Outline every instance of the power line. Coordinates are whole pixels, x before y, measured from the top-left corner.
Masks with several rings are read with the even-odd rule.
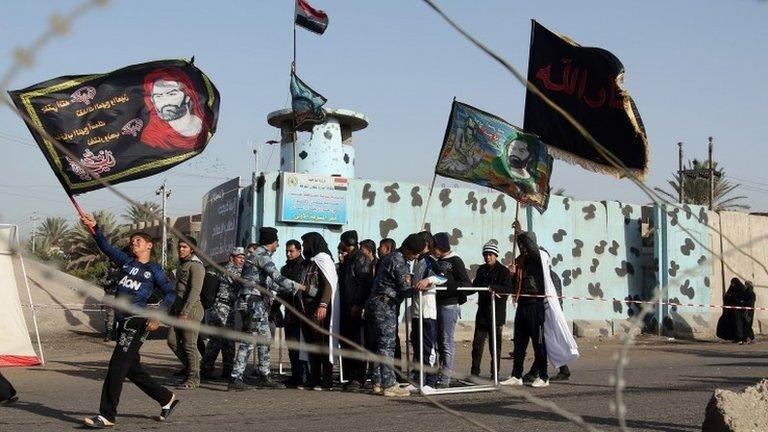
[[[768,183],[763,183],[751,180],[735,177],[729,175],[725,175],[725,177],[737,181],[750,183],[761,186],[764,186],[768,187]]]

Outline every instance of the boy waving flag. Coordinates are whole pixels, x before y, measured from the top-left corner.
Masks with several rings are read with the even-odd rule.
[[[160,405],[161,411],[156,420],[165,421],[171,414],[179,402],[174,393],[161,386],[142,368],[139,351],[148,334],[159,327],[160,322],[139,316],[132,316],[121,310],[115,318],[117,327],[117,342],[112,355],[102,389],[99,414],[84,420],[85,427],[100,429],[114,427],[123,384],[126,377]],[[151,261],[151,253],[153,246],[152,238],[144,232],[134,232],[130,238],[130,255],[115,247],[107,241],[93,216],[83,212],[80,219],[93,235],[94,239],[101,251],[106,254],[113,263],[121,267],[122,277],[119,282],[117,297],[127,299],[135,307],[144,308],[156,286],[163,294],[161,309],[167,309],[174,301],[176,296],[173,287],[159,264]]]

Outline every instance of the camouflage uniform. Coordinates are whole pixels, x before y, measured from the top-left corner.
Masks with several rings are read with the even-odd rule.
[[[216,327],[234,329],[235,325],[235,317],[234,308],[237,297],[235,282],[231,274],[240,276],[242,269],[231,262],[225,266],[225,272],[219,276],[220,283],[215,301],[210,311],[210,324]],[[222,352],[223,376],[229,376],[234,366],[235,348],[235,341],[219,336],[212,336],[207,346],[201,365],[201,371],[208,373],[212,372],[219,353]]]
[[[371,295],[365,307],[368,330],[373,339],[374,353],[394,360],[396,332],[398,320],[398,308],[403,299],[410,293],[411,287],[410,269],[401,251],[394,251],[382,259],[371,291]],[[373,367],[373,383],[379,383],[384,389],[393,386],[396,382],[395,375],[391,365],[378,363]]]
[[[269,342],[271,338],[268,318],[269,306],[271,302],[271,297],[265,297],[256,287],[237,284],[240,288],[238,298],[235,305],[236,312],[241,318],[243,325],[243,331],[258,337],[257,349],[258,353],[258,372],[261,377],[268,377],[270,370]],[[284,277],[277,268],[271,258],[271,253],[261,245],[252,253],[246,257],[246,261],[242,271],[242,278],[250,282],[275,292],[285,293],[293,295],[298,291],[299,284]],[[253,342],[240,342],[232,374],[233,381],[242,381],[248,359],[253,351]]]

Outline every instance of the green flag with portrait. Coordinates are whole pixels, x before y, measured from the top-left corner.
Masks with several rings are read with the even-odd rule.
[[[436,174],[496,189],[509,195],[522,204],[530,205],[543,213],[547,207],[549,196],[549,183],[553,161],[544,143],[535,135],[527,133],[496,116],[463,103],[454,101],[443,144],[435,169]]]

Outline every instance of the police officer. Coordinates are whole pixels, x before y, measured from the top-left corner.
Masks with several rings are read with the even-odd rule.
[[[381,259],[378,272],[373,284],[370,297],[365,306],[367,324],[369,330],[368,334],[372,336],[376,354],[394,360],[395,337],[398,319],[397,312],[399,305],[405,297],[411,293],[411,283],[410,268],[406,261],[413,261],[422,253],[426,252],[426,243],[422,237],[416,234],[411,234],[405,240],[401,248],[393,252]],[[373,379],[374,383],[373,388],[374,393],[383,395],[387,397],[401,397],[409,395],[409,391],[398,386],[395,377],[394,371],[390,365],[378,363],[374,365]]]
[[[211,307],[210,324],[218,328],[235,329],[235,316],[234,309],[237,293],[234,278],[240,277],[245,260],[245,251],[243,247],[234,247],[230,256],[230,262],[226,264],[224,272],[219,275],[219,286],[213,306]],[[235,348],[235,342],[222,336],[212,336],[206,349],[201,365],[201,379],[212,379],[215,363],[220,351],[222,355],[222,370],[221,379],[230,380],[234,366]]]
[[[361,330],[363,326],[362,311],[369,296],[373,279],[373,268],[371,260],[358,248],[358,236],[355,230],[343,232],[340,239],[346,255],[344,262],[340,266],[339,277],[340,299],[340,331],[342,336],[359,345],[363,344]],[[348,358],[343,358],[342,365],[348,380],[344,390],[357,391],[361,389],[365,379],[366,363],[360,360]],[[341,348],[352,348],[342,341]]]
[[[171,414],[179,402],[176,398],[175,394],[160,385],[141,367],[139,351],[148,333],[159,328],[159,321],[131,315],[121,311],[116,314],[117,342],[112,355],[102,390],[99,414],[85,419],[85,426],[93,428],[105,428],[114,426],[122,387],[126,377],[161,406],[161,413],[156,419],[164,422]],[[93,234],[96,244],[110,259],[122,269],[123,276],[118,283],[118,298],[127,298],[134,307],[144,308],[155,287],[162,289],[163,297],[160,307],[165,311],[174,301],[176,296],[173,287],[159,264],[150,261],[153,244],[152,239],[147,233],[137,232],[130,236],[131,255],[127,254],[111,245],[98,227],[94,218],[88,214],[81,214],[81,220]]]
[[[304,286],[281,275],[271,257],[279,246],[277,230],[271,227],[262,227],[259,232],[259,246],[250,254],[246,257],[242,272],[242,277],[247,283],[239,283],[239,292],[235,307],[237,313],[241,319],[244,331],[258,336],[257,348],[259,361],[257,383],[258,387],[267,388],[285,388],[283,384],[273,381],[270,376],[270,364],[269,343],[271,336],[268,319],[268,314],[271,302],[271,294],[264,293],[256,286],[280,293],[294,294],[298,291],[305,291]],[[248,387],[242,382],[248,359],[253,350],[253,342],[240,342],[232,374],[232,380],[228,386],[228,390],[244,390]]]

